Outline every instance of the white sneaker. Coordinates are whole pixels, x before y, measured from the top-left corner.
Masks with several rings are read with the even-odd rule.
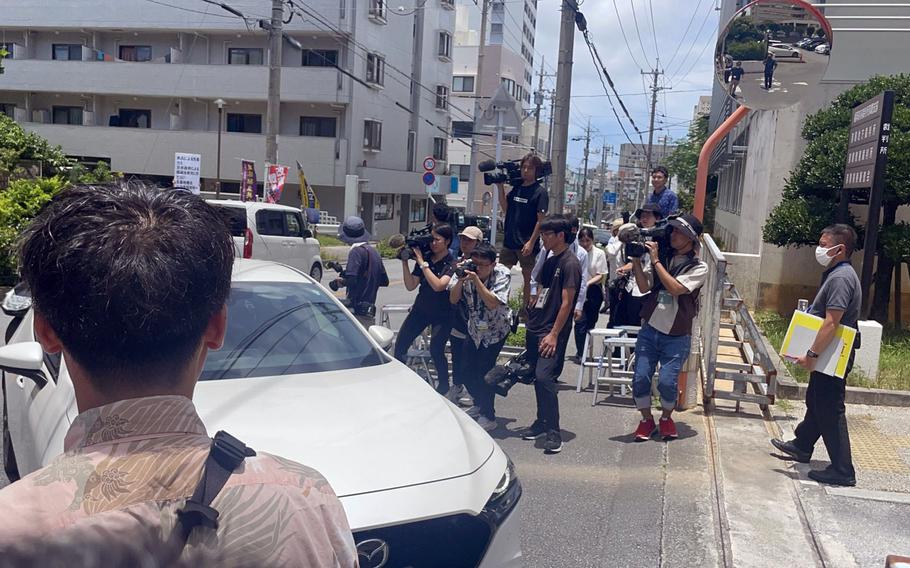
[[[495,420],[491,420],[484,416],[481,415],[476,418],[477,423],[486,431],[491,431],[497,428],[498,424]]]

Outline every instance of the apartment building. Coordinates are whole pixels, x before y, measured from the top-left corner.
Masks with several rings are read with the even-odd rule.
[[[750,112],[716,148],[711,161],[711,175],[717,177],[718,191],[714,233],[724,246],[737,259],[733,271],[737,286],[755,306],[787,311],[795,307],[797,298],[812,298],[822,269],[814,262],[811,247],[781,248],[763,242],[762,230],[769,213],[781,200],[785,181],[800,160],[806,143],[799,134],[806,116],[826,106],[845,90],[875,75],[910,73],[910,59],[906,55],[910,33],[899,23],[910,16],[910,10],[901,2],[856,2],[844,0],[829,0],[819,7],[833,26],[833,40],[828,67],[820,84],[800,103],[779,110]],[[735,104],[726,94],[720,83],[714,82],[709,129],[714,130],[734,110]],[[720,20],[722,24],[747,2],[743,0],[723,0]],[[910,281],[905,276],[902,289],[910,290]],[[899,210],[899,220],[908,220],[906,212]],[[858,268],[862,261],[858,254],[853,263]],[[866,214],[856,209],[855,214],[861,217]],[[910,295],[905,294],[904,303],[910,302]]]
[[[246,21],[214,5],[201,2],[160,3],[147,0],[123,0],[103,6],[87,0],[34,0],[5,6],[0,38],[10,53],[0,77],[0,110],[73,156],[110,162],[112,169],[167,184],[174,173],[174,152],[200,153],[203,191],[213,191],[217,178],[217,145],[220,116],[222,193],[238,193],[241,159],[256,160],[258,177],[263,178],[269,54],[268,35],[257,23],[271,14],[269,0],[225,1],[245,16]],[[427,219],[428,194],[420,180],[423,156],[446,157],[449,112],[446,98],[437,88],[451,84],[455,6],[448,0],[429,0],[414,14],[390,8],[384,0],[317,0],[299,4],[284,31],[303,48],[282,41],[278,162],[292,168],[281,202],[300,205],[295,164],[299,160],[324,209],[337,217],[360,213],[374,234],[383,236],[423,224]],[[449,176],[440,175],[439,192],[449,187]],[[285,20],[293,14],[286,6]]]
[[[624,143],[620,145],[619,161],[617,175],[614,180],[618,203],[623,207],[633,211],[644,201],[650,188],[650,176],[646,148],[638,144]],[[667,143],[668,137],[664,136],[658,138],[651,151],[651,162],[652,168],[662,164],[664,160],[677,146]],[[673,185],[673,172],[669,172],[671,176],[670,185]]]
[[[530,114],[533,99],[535,55],[535,37],[537,10],[537,0],[506,1],[492,0],[490,4],[483,67],[482,92],[477,92],[477,63],[480,46],[481,11],[477,4],[468,0],[456,0],[455,37],[455,49],[451,95],[452,135],[449,142],[449,161],[451,173],[458,177],[458,192],[450,195],[447,201],[453,206],[466,208],[471,162],[471,136],[475,101],[480,97],[484,106],[503,83],[520,108],[523,119],[520,134],[507,135],[504,140],[502,155],[503,160],[520,158],[533,149],[547,156],[548,123],[544,116],[538,127],[538,139],[534,141],[535,117]],[[475,211],[483,211],[488,215],[491,209],[491,188],[483,186],[481,174],[475,177]],[[479,140],[479,161],[495,156],[495,139],[491,136],[482,136]]]

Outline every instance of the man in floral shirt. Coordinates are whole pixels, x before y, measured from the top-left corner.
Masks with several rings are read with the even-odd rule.
[[[218,513],[216,526],[192,527],[185,545],[171,546],[178,513],[199,484],[212,442],[191,400],[208,351],[223,346],[234,252],[231,235],[216,209],[187,191],[138,185],[76,186],[57,195],[27,229],[19,253],[22,275],[33,295],[35,337],[46,353],[61,353],[79,411],[65,438],[65,453],[46,466],[0,491],[0,558],[15,558],[18,565],[45,566],[69,551],[67,566],[175,565],[175,554],[204,566],[357,566],[352,535],[342,505],[325,479],[310,467],[261,452],[244,460],[210,504]]]
[[[495,391],[483,380],[486,373],[492,369],[510,331],[510,310],[508,305],[511,277],[508,267],[496,263],[497,250],[487,243],[479,243],[470,255],[477,271],[465,270],[463,275],[456,274],[450,282],[450,303],[460,304],[466,316],[468,336],[463,342],[461,356],[465,384],[474,401],[474,406],[467,411],[487,431],[497,428],[494,406]]]

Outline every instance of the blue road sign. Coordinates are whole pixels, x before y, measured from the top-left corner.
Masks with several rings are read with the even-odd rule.
[[[434,173],[430,171],[426,171],[422,176],[422,180],[425,185],[430,186],[435,183],[436,177]]]

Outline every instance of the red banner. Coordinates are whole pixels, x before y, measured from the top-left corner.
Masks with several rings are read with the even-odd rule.
[[[278,203],[285,184],[287,180],[289,167],[273,164],[267,165],[267,175],[265,189],[265,195],[267,203]]]

